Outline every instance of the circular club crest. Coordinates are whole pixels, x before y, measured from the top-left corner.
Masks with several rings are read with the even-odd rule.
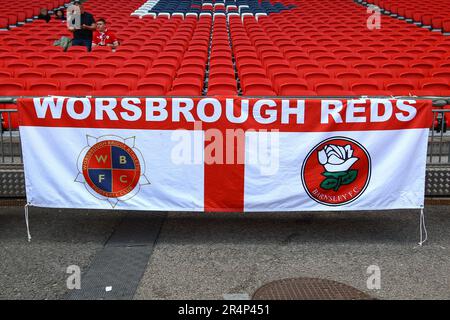
[[[371,173],[371,161],[370,156],[366,149],[358,142],[349,138],[343,137],[332,137],[321,142],[312,149],[304,160],[301,173],[303,185],[308,195],[317,202],[329,206],[338,206],[347,204],[357,199],[366,189],[370,179]]]
[[[103,196],[110,198],[116,198],[121,197],[131,192],[139,183],[141,172],[141,167],[138,158],[132,148],[119,141],[113,140],[104,140],[93,145],[87,152],[82,161],[82,173],[86,182],[94,191]]]

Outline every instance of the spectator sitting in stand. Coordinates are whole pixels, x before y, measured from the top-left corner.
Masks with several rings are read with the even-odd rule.
[[[69,31],[73,32],[72,46],[86,46],[87,50],[91,51],[93,35],[93,31],[96,29],[95,22],[93,15],[85,11],[83,5],[78,1],[74,1],[74,5],[78,6],[80,9],[80,27],[69,27]],[[72,25],[75,25],[76,19],[72,20]]]
[[[119,44],[119,42],[115,34],[108,30],[106,26],[106,21],[102,18],[97,21],[96,26],[96,31],[94,32],[93,39],[93,46],[110,46],[114,52],[115,48],[116,49]]]
[[[38,19],[40,20],[44,20],[48,23],[50,21],[51,17],[48,12],[46,8],[41,8],[40,10],[40,14],[38,15]]]
[[[64,14],[63,10],[56,10],[55,13],[55,18],[56,20],[60,20],[65,21],[66,19],[65,15]]]

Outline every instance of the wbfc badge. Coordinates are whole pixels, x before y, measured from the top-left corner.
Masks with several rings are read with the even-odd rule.
[[[145,163],[139,150],[135,148],[135,137],[124,139],[120,137],[112,135],[106,135],[97,138],[87,135],[87,145],[81,152],[78,158],[77,165],[79,173],[74,181],[83,183],[88,191],[97,198],[109,202],[114,209],[119,201],[125,201],[130,199],[138,193],[142,185],[150,184],[145,175]]]
[[[347,204],[355,200],[362,195],[368,185],[371,174],[371,161],[370,156],[366,149],[358,142],[349,138],[341,137],[333,137],[321,142],[312,149],[306,157],[302,167],[302,183],[308,195],[317,202],[329,206],[338,206]]]

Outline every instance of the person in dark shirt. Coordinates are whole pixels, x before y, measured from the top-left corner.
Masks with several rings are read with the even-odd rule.
[[[40,10],[40,14],[38,15],[38,19],[40,20],[44,20],[48,23],[50,21],[51,17],[48,12],[46,8],[41,8]]]
[[[96,28],[95,21],[93,15],[85,11],[83,6],[78,0],[73,3],[80,8],[80,28],[69,27],[69,31],[73,32],[72,46],[86,46],[87,50],[91,51],[92,46],[93,32]]]
[[[66,19],[65,15],[64,14],[63,10],[56,10],[55,13],[55,19],[58,20],[65,21]]]

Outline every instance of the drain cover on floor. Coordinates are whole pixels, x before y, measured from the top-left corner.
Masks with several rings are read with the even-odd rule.
[[[252,298],[254,300],[361,300],[374,299],[365,293],[350,286],[334,281],[324,279],[312,278],[296,278],[292,279],[284,279],[268,283],[257,289]]]

